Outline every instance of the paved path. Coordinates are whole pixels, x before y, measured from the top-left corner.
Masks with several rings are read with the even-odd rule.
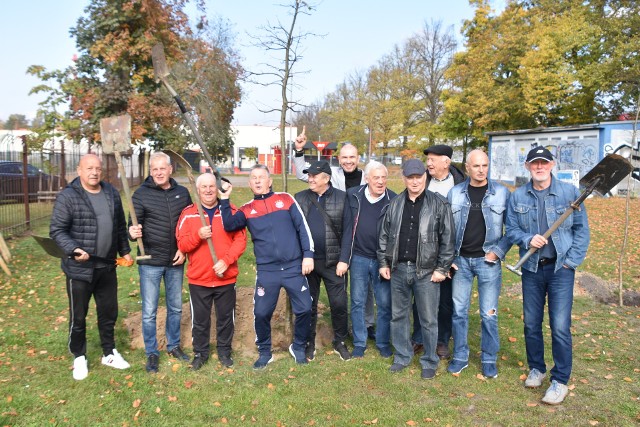
[[[224,175],[223,173],[223,177],[229,180],[234,187],[248,187],[248,183],[249,177],[247,174],[237,175]],[[180,185],[188,186],[189,182],[187,176],[178,175],[180,176],[174,176],[174,178]]]

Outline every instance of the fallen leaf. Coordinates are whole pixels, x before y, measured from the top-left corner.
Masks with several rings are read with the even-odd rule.
[[[623,380],[627,382],[633,382],[633,381],[632,379],[628,377],[624,377]]]
[[[471,398],[475,396],[475,393],[472,393],[470,392],[466,394],[467,399],[468,398]]]
[[[177,396],[168,396],[168,400],[174,402],[178,400]]]
[[[575,388],[575,384],[572,384],[568,386],[569,391],[570,390],[574,390]]]
[[[193,381],[185,381],[184,384],[185,388],[189,389],[192,388],[193,384],[194,384]]]
[[[227,424],[228,422],[227,418],[223,417],[222,419],[221,417],[221,421],[223,424]]]
[[[590,420],[589,423],[590,425],[594,426],[599,424],[600,423],[596,420]]]
[[[135,399],[132,404],[133,408],[138,408],[140,406],[141,402],[141,400],[139,399]]]
[[[523,375],[520,375],[519,379],[523,381],[527,379],[527,375],[525,374],[521,374]]]
[[[178,364],[173,364],[172,366],[172,370],[173,372],[177,372],[180,368],[180,365]]]
[[[217,407],[221,407],[221,403],[217,401],[212,404]]]
[[[161,408],[160,407],[156,407],[155,411],[156,413],[160,413],[161,412]]]
[[[538,403],[532,402],[528,402],[526,405],[529,407],[534,407],[538,406]]]
[[[517,341],[517,338],[513,337],[510,337],[508,338],[509,342],[513,342],[512,343]]]
[[[613,375],[611,374],[609,374],[603,377],[606,379],[612,379],[613,377]]]
[[[275,389],[275,386],[271,383],[270,382],[267,386],[267,388],[271,390]]]
[[[13,399],[13,398],[10,394],[6,399],[8,403],[11,403]]]
[[[476,373],[476,378],[483,381],[487,379],[482,374],[478,373],[477,375]]]
[[[409,426],[416,426],[417,424],[416,422],[412,420],[407,420],[405,424]]]

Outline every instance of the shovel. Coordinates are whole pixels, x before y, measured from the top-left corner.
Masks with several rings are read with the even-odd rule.
[[[102,147],[105,154],[114,154],[118,167],[119,173],[127,201],[129,208],[129,212],[134,226],[138,226],[138,220],[133,205],[129,187],[121,157],[121,152],[128,152],[130,148],[131,132],[131,118],[129,114],[124,115],[104,118],[100,120]],[[136,238],[140,254],[136,259],[139,260],[150,259],[152,255],[146,255],[145,252],[142,238]]]
[[[620,155],[612,154],[604,158],[580,180],[580,184],[586,188],[576,200],[572,202],[569,209],[553,223],[543,235],[544,239],[548,239],[552,234],[574,211],[579,209],[580,204],[593,192],[595,191],[601,195],[605,195],[626,176],[634,169],[629,161]],[[519,269],[539,248],[532,247],[528,251],[514,266],[506,265],[507,269],[520,276],[523,275]]]
[[[200,217],[202,226],[205,227],[209,225],[205,217],[202,207],[194,177],[192,173],[192,168],[188,161],[177,153],[171,150],[164,150],[163,152],[170,156],[173,161],[185,169],[193,191],[195,203]],[[211,238],[206,238],[214,265],[218,262],[213,243]],[[216,273],[219,278],[224,276]],[[221,178],[226,181],[228,180]]]
[[[209,164],[216,179],[219,191],[224,192],[227,190],[222,189],[221,176],[203,141],[201,136],[196,126],[183,102],[177,93],[168,82],[166,77],[170,75],[170,71],[167,65],[163,44],[158,42],[152,49],[152,60],[156,82],[161,82],[169,92],[176,102],[185,120],[195,136],[196,140],[204,155],[206,160]]]
[[[66,254],[56,243],[53,239],[43,236],[31,235],[36,241],[45,251],[48,255],[58,258],[64,259],[66,258],[71,259],[76,256],[80,256],[80,253],[74,252],[70,254]],[[133,265],[133,261],[129,261],[123,258],[112,259],[100,257],[93,255],[89,255],[90,260],[102,262],[106,264],[129,267],[129,266]]]

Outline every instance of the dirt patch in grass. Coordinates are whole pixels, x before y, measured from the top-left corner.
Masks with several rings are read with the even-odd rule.
[[[238,287],[235,316],[235,332],[233,342],[233,352],[250,357],[257,355],[257,349],[255,343],[255,331],[253,321],[253,297],[254,289],[247,287]],[[285,327],[287,322],[285,306],[286,302],[286,294],[283,289],[280,294],[279,300],[271,321],[272,329],[272,345],[274,351],[286,351],[293,340]],[[141,312],[136,312],[127,317],[124,322],[130,337],[130,345],[132,349],[144,349],[142,330]],[[182,310],[181,329],[181,347],[186,348],[192,348],[190,303],[185,303]],[[166,350],[166,338],[165,334],[166,316],[166,306],[161,305],[158,309],[157,318],[157,338],[160,351]],[[319,320],[317,330],[316,347],[320,349],[331,344],[333,333],[329,325]],[[215,307],[212,307],[211,323],[212,327],[211,336],[211,353],[215,354],[216,337],[215,322]],[[318,308],[319,318],[326,311],[326,307],[321,302]]]

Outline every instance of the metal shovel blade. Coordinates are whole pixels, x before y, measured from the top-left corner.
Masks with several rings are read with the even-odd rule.
[[[156,83],[160,82],[164,78],[170,74],[166,61],[163,44],[162,43],[158,43],[153,46],[151,54],[155,77],[156,77]]]
[[[67,258],[68,256],[55,242],[53,239],[46,237],[42,236],[32,235],[32,236],[40,246],[44,249],[47,254],[56,258]]]
[[[604,196],[616,185],[633,170],[632,164],[625,158],[617,154],[611,154],[605,157],[588,172],[580,181],[581,186],[589,187],[594,181],[598,180],[594,191]]]
[[[111,154],[115,152],[121,153],[125,153],[130,150],[131,132],[131,116],[127,114],[123,115],[104,118],[100,120],[100,125],[103,153],[107,154]]]

